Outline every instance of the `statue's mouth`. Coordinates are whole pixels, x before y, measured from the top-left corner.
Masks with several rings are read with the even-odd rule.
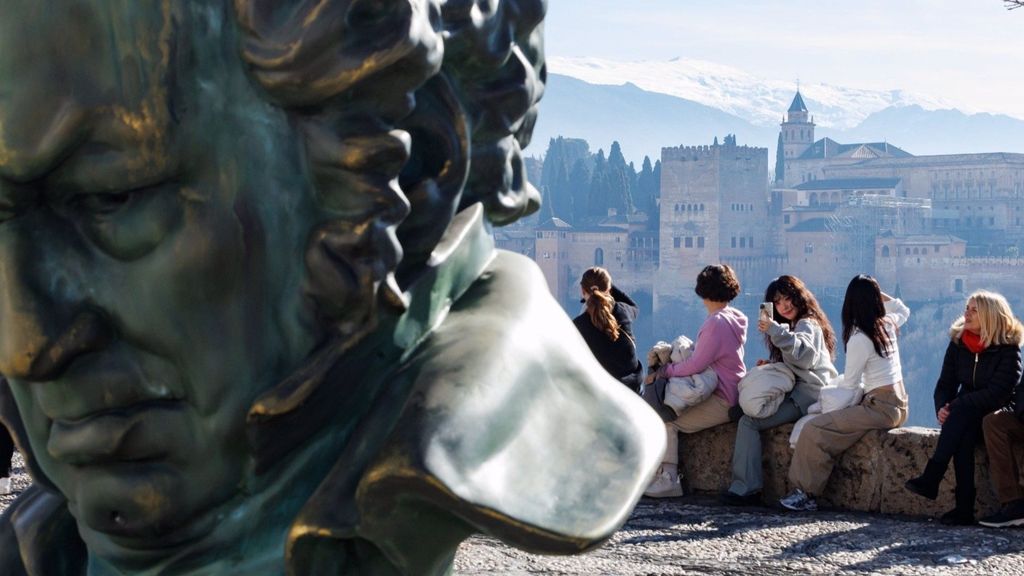
[[[175,400],[156,400],[137,403],[124,408],[102,411],[74,421],[57,419],[52,422],[46,450],[53,458],[63,463],[75,466],[84,466],[131,462],[136,463],[162,460],[174,451],[175,447],[188,446],[194,441],[183,404]]]

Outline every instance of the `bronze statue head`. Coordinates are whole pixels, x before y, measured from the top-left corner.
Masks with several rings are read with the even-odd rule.
[[[528,142],[545,75],[541,39],[545,0],[0,0],[0,368],[18,410],[5,410],[37,481],[63,495],[91,554],[117,568],[146,567],[178,545],[229,538],[269,515],[290,518],[333,463],[329,458],[352,430],[347,426],[375,396],[357,370],[361,361],[379,352],[410,302],[405,292],[425,272],[432,252],[457,211],[482,202],[489,222],[507,223],[535,209],[539,197],[526,181],[520,149]],[[265,541],[275,543],[288,521]]]

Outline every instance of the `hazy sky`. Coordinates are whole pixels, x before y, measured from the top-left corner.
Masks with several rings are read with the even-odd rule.
[[[969,111],[1000,112],[1024,119],[1024,9],[1007,11],[1001,0],[864,0],[837,2],[816,0],[754,0],[746,3],[721,0],[549,0],[545,42],[549,56],[592,56],[620,60],[666,60],[676,56],[725,64],[767,78],[875,89],[901,89],[943,97]]]

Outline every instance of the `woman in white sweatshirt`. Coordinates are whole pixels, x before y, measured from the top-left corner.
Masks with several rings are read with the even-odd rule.
[[[852,279],[847,289],[842,310],[843,340],[846,352],[843,386],[856,387],[863,381],[864,395],[862,401],[857,405],[821,415],[807,422],[799,437],[788,475],[790,482],[795,488],[779,502],[789,510],[808,511],[817,509],[816,497],[824,490],[836,459],[870,430],[888,430],[904,423],[908,415],[907,395],[904,388],[897,342],[898,328],[908,320],[910,310],[898,299],[894,299],[881,291],[875,279],[864,274]]]

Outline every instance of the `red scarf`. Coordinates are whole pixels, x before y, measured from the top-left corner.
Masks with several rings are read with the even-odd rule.
[[[961,335],[961,339],[964,344],[972,353],[977,354],[984,350],[986,347],[981,339],[980,335],[970,331],[964,330]]]

